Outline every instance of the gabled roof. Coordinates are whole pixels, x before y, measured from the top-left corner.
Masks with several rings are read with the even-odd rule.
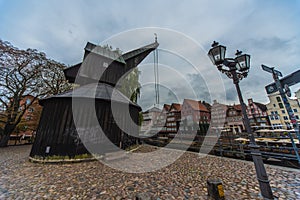
[[[89,42],[86,44],[85,51],[84,62],[79,63],[73,66],[64,69],[64,73],[67,80],[71,83],[73,83],[82,65],[86,72],[81,71],[81,77],[85,74],[84,79],[92,79],[90,80],[86,80],[87,83],[91,83],[96,81],[98,82],[99,77],[95,74],[93,74],[94,70],[98,72],[104,71],[113,71],[115,75],[109,74],[107,76],[108,80],[105,79],[105,82],[116,84],[116,80],[109,80],[114,79],[113,76],[118,78],[130,70],[135,67],[145,59],[145,57],[160,45],[155,41],[155,42],[145,46],[136,49],[126,53],[122,55],[119,49],[113,50],[107,46],[101,46],[93,44]],[[109,65],[104,67],[104,65],[100,64],[99,59],[105,60],[109,58],[112,62],[104,61]]]
[[[205,106],[200,102],[202,101],[198,101],[189,99],[184,99],[184,103],[185,102],[189,105],[190,105],[192,109],[198,111],[209,112],[209,110],[205,107],[207,106]]]
[[[240,104],[234,105],[236,104],[232,105],[227,105],[227,108],[230,109],[234,109],[238,111],[241,111],[242,109]]]
[[[212,106],[208,103],[204,101],[202,101],[202,104],[206,107],[208,111],[211,111]]]
[[[177,103],[172,103],[171,108],[170,106],[170,111],[173,109],[177,111],[181,111],[181,104]]]
[[[172,105],[166,104],[164,104],[163,109],[165,111],[169,111],[171,106]]]
[[[242,109],[241,105],[239,104],[237,105],[233,105],[234,109],[241,111]]]
[[[161,112],[161,109],[155,106],[153,106],[153,107],[147,110],[146,112]]]
[[[267,110],[267,109],[266,105],[256,102],[253,102],[261,111],[266,112]]]

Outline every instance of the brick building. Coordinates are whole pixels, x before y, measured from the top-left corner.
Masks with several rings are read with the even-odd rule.
[[[182,106],[181,113],[182,122],[181,125],[181,130],[186,133],[190,131],[199,131],[202,133],[206,133],[208,129],[210,121],[210,112],[204,104],[200,101],[193,100],[189,99],[184,99]]]
[[[39,100],[37,99],[34,100],[34,97],[30,95],[27,95],[21,98],[19,109],[20,112],[25,109],[28,105],[30,105],[27,109],[22,117],[20,122],[12,134],[9,142],[10,144],[15,143],[13,144],[20,143],[24,143],[25,140],[30,139],[33,137],[39,123],[40,116],[41,114],[42,108],[39,104]],[[35,100],[34,101],[34,102],[31,101]]]

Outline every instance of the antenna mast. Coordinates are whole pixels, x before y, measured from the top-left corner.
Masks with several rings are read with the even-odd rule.
[[[155,104],[158,105],[159,105],[159,79],[158,64],[158,50],[157,48],[153,51],[154,55],[154,69],[155,85]],[[157,35],[158,34],[154,33],[155,37],[155,42],[157,42]]]

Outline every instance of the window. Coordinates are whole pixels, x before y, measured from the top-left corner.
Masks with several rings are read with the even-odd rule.
[[[283,116],[284,120],[288,120],[288,117],[287,116]]]
[[[293,109],[294,112],[298,112],[298,110],[297,109]]]
[[[282,108],[284,108],[282,103],[279,103],[279,107]]]
[[[299,117],[298,114],[297,116],[296,114],[295,117],[298,121]]]
[[[32,108],[28,108],[28,112],[33,112],[35,110]]]
[[[276,107],[276,104],[273,104],[273,107]]]
[[[285,114],[285,110],[281,110],[282,114]]]
[[[281,102],[281,98],[280,97],[276,97],[277,102]]]

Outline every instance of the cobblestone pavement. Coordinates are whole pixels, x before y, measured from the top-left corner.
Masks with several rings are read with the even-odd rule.
[[[0,176],[0,199],[92,199],[135,199],[136,195],[145,196],[155,200],[164,199],[208,199],[207,194],[206,183],[207,177],[218,177],[222,179],[226,199],[262,199],[259,195],[259,191],[258,184],[256,179],[254,166],[252,162],[243,161],[212,156],[207,156],[203,158],[194,153],[187,152],[174,163],[155,172],[137,174],[131,173],[125,173],[108,167],[97,161],[68,164],[39,164],[27,162],[31,146],[18,146],[0,149],[0,163],[1,167]],[[300,172],[294,169],[271,166],[266,166],[274,195],[279,199],[300,199]],[[137,151],[145,152],[153,149],[155,147],[143,146]]]

